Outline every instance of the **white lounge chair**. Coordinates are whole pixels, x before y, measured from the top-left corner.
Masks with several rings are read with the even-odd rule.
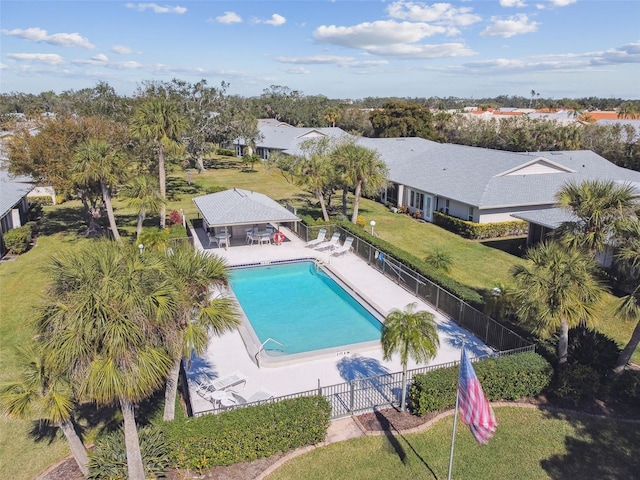
[[[259,390],[250,396],[246,398],[236,393],[232,394],[237,404],[242,405],[262,401],[268,400],[274,397],[274,394],[270,392],[262,390]]]
[[[246,384],[246,376],[240,372],[238,371],[224,377],[213,379],[208,378],[202,379],[196,379],[196,393],[207,401],[211,401],[213,392],[221,390],[233,392],[240,391]]]
[[[304,245],[307,247],[313,247],[325,241],[326,234],[327,230],[325,229],[320,229],[318,233],[318,234],[317,238],[309,241]]]
[[[322,250],[332,249],[338,246],[339,246],[340,233],[336,232],[332,235],[331,240],[323,242],[316,246],[315,250],[323,251]]]
[[[238,371],[236,371],[224,377],[214,379],[211,383],[215,390],[222,390],[237,391],[242,389],[246,384],[246,376]]]
[[[349,251],[351,248],[354,238],[352,237],[347,237],[343,245],[332,250],[331,255],[334,256],[338,256],[343,254]]]

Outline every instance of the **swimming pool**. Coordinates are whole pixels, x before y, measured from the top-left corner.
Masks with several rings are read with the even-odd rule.
[[[351,295],[326,271],[311,261],[236,269],[231,271],[230,278],[231,287],[259,344],[264,344],[264,352],[272,358],[328,350],[334,354],[345,353],[344,347],[367,342],[379,341],[381,334],[381,315],[365,307]]]

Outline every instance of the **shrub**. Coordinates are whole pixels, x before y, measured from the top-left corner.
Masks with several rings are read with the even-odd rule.
[[[26,252],[28,250],[32,235],[31,228],[27,225],[7,231],[3,236],[4,243],[9,252],[19,255]]]
[[[576,403],[583,398],[595,398],[600,389],[600,379],[596,371],[591,367],[577,363],[569,364],[559,370],[556,375],[552,384],[550,393],[561,399]]]
[[[143,245],[145,249],[154,249],[160,251],[164,251],[168,247],[170,235],[169,229],[147,228],[142,231],[138,242]]]
[[[222,186],[209,186],[205,188],[205,193],[208,194],[220,192],[228,189]]]
[[[549,363],[540,356],[531,352],[486,359],[474,363],[474,369],[478,378],[489,401],[512,400],[539,395],[550,383],[553,372]],[[409,391],[410,406],[413,412],[419,415],[452,407],[455,403],[459,366],[434,370],[428,373],[415,375]]]
[[[89,461],[89,479],[127,479],[127,464],[124,431],[121,429],[96,440],[94,449]],[[159,427],[143,427],[138,430],[141,452],[146,478],[152,478],[163,477],[169,465],[169,445]]]
[[[528,222],[519,220],[515,221],[486,223],[482,224],[464,220],[439,212],[433,212],[434,216],[434,223],[444,228],[465,238],[478,240],[481,239],[496,238],[508,236],[523,235],[527,234],[528,230]]]
[[[425,262],[429,263],[435,268],[444,272],[447,273],[449,272],[453,264],[452,257],[448,253],[443,250],[436,248],[430,253],[425,257]]]
[[[628,370],[624,370],[621,375],[614,380],[612,391],[616,396],[632,405],[636,405],[636,407],[640,408],[640,371]]]
[[[175,224],[170,228],[169,233],[169,238],[173,239],[174,238],[184,238],[188,236],[186,228],[181,224]]]
[[[364,228],[365,226],[365,220],[363,216],[358,215],[356,221],[356,225],[360,227],[360,228]]]
[[[48,206],[53,205],[53,200],[51,196],[49,195],[40,195],[38,196],[29,196],[28,199],[30,206],[34,205],[32,204],[38,204],[42,206]]]
[[[167,223],[169,226],[174,225],[182,225],[182,216],[180,212],[176,210],[172,210],[169,215],[167,219]]]
[[[312,445],[324,441],[330,421],[331,407],[327,400],[319,395],[292,399],[225,412],[217,415],[206,415],[167,423],[164,427],[171,446],[170,459],[176,468],[195,470],[200,473],[215,466],[229,465],[244,461],[251,461],[308,445]]]
[[[568,361],[571,363],[578,363],[592,368],[602,376],[607,375],[613,368],[620,353],[620,349],[615,341],[604,334],[585,327],[577,327],[569,330]]]
[[[236,155],[236,153],[234,149],[220,148],[222,147],[218,148],[217,147],[216,153],[219,155],[233,157],[237,156]]]

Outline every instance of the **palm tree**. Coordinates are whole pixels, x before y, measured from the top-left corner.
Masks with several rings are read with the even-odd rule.
[[[186,126],[186,119],[178,113],[176,106],[167,99],[161,98],[151,98],[142,102],[135,113],[131,122],[131,133],[134,138],[151,142],[157,154],[158,164],[158,174],[161,198],[166,201],[166,178],[165,155],[169,153],[178,154],[183,151],[180,137]],[[166,223],[166,205],[162,204],[160,215],[160,228],[164,228]]]
[[[76,432],[73,423],[73,412],[74,404],[72,388],[66,377],[57,374],[46,364],[44,358],[35,347],[26,347],[18,349],[22,369],[19,380],[3,383],[0,387],[0,399],[4,412],[15,418],[30,419],[36,416],[58,425],[62,431],[69,444],[71,452],[79,468],[83,475],[88,476],[88,457],[86,449],[82,441]]]
[[[636,103],[630,102],[626,102],[621,105],[618,114],[618,119],[635,119],[640,118],[640,114],[638,111],[638,107]]]
[[[576,217],[575,221],[564,222],[558,230],[559,234],[568,245],[585,249],[593,256],[600,252],[604,251],[620,221],[626,218],[634,204],[633,189],[630,185],[621,185],[609,180],[590,180],[578,184],[571,182],[564,185],[556,194],[556,199],[560,207],[568,211]]]
[[[48,362],[57,366],[78,387],[78,397],[101,405],[118,403],[123,414],[128,472],[128,479],[140,480],[145,478],[134,413],[135,404],[147,397],[164,384],[172,360],[161,344],[166,333],[164,328],[172,313],[174,300],[170,283],[164,279],[161,261],[152,253],[141,255],[131,247],[125,247],[106,240],[91,245],[72,256],[54,258],[49,267],[51,278],[49,295],[37,318],[37,332]]]
[[[122,190],[123,195],[127,198],[127,205],[137,210],[138,214],[136,232],[136,240],[139,241],[143,225],[147,212],[160,212],[162,206],[165,202],[160,193],[158,180],[150,175],[138,175],[131,178],[124,186]]]
[[[383,358],[388,361],[394,353],[399,353],[401,363],[403,367],[402,378],[401,411],[405,411],[406,406],[407,380],[407,365],[410,356],[416,361],[426,363],[436,355],[439,344],[438,328],[433,314],[426,311],[416,311],[418,304],[414,302],[407,305],[403,311],[396,309],[388,313],[382,328],[381,342],[383,350]]]
[[[76,163],[74,167],[74,177],[82,183],[88,183],[97,182],[100,186],[109,221],[110,227],[114,238],[117,242],[121,241],[114,215],[111,193],[114,187],[118,185],[123,176],[124,170],[124,154],[105,140],[99,139],[90,139],[76,147],[74,158]]]
[[[557,242],[543,242],[528,250],[527,254],[528,264],[514,266],[512,272],[516,285],[513,293],[517,306],[517,313],[523,321],[531,323],[534,331],[544,338],[559,331],[560,335],[557,348],[557,353],[560,366],[567,362],[568,340],[568,332],[570,328],[583,324],[589,324],[594,318],[594,308],[605,291],[594,276],[596,268],[595,260],[579,249],[566,247]]]
[[[347,142],[335,148],[332,154],[335,158],[337,162],[342,164],[344,168],[344,178],[346,183],[354,188],[354,205],[351,222],[356,224],[358,214],[360,198],[362,194],[373,194],[386,186],[387,182],[388,172],[386,165],[379,157],[377,152],[351,142]]]
[[[326,136],[318,139],[311,139],[303,141],[300,146],[303,155],[297,158],[293,168],[295,176],[299,182],[309,187],[320,203],[322,213],[324,221],[329,221],[329,218],[324,196],[326,188],[331,185],[333,173],[329,155],[330,145],[330,141]]]
[[[636,217],[625,224],[623,228],[619,233],[623,241],[617,256],[630,273],[629,278],[635,277],[635,287],[631,293],[625,296],[620,299],[616,309],[616,314],[625,320],[637,323],[629,341],[620,354],[616,362],[613,373],[617,376],[621,374],[630,360],[633,353],[640,342],[640,220]]]
[[[174,247],[171,254],[165,256],[167,274],[173,286],[180,294],[176,303],[176,309],[169,327],[173,363],[168,376],[165,393],[164,420],[173,420],[175,413],[175,400],[181,360],[193,354],[199,355],[204,352],[208,344],[210,334],[218,335],[236,328],[240,324],[235,305],[231,298],[222,295],[222,289],[228,285],[228,270],[223,260],[216,256],[196,251],[187,245]],[[214,297],[212,292],[217,290],[218,294]]]

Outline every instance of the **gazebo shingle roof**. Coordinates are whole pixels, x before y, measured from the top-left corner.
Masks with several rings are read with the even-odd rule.
[[[246,190],[236,188],[193,198],[193,201],[202,214],[204,219],[209,226],[225,226],[258,224],[271,222],[277,223],[295,222],[300,220],[297,216],[269,197],[263,194]]]

